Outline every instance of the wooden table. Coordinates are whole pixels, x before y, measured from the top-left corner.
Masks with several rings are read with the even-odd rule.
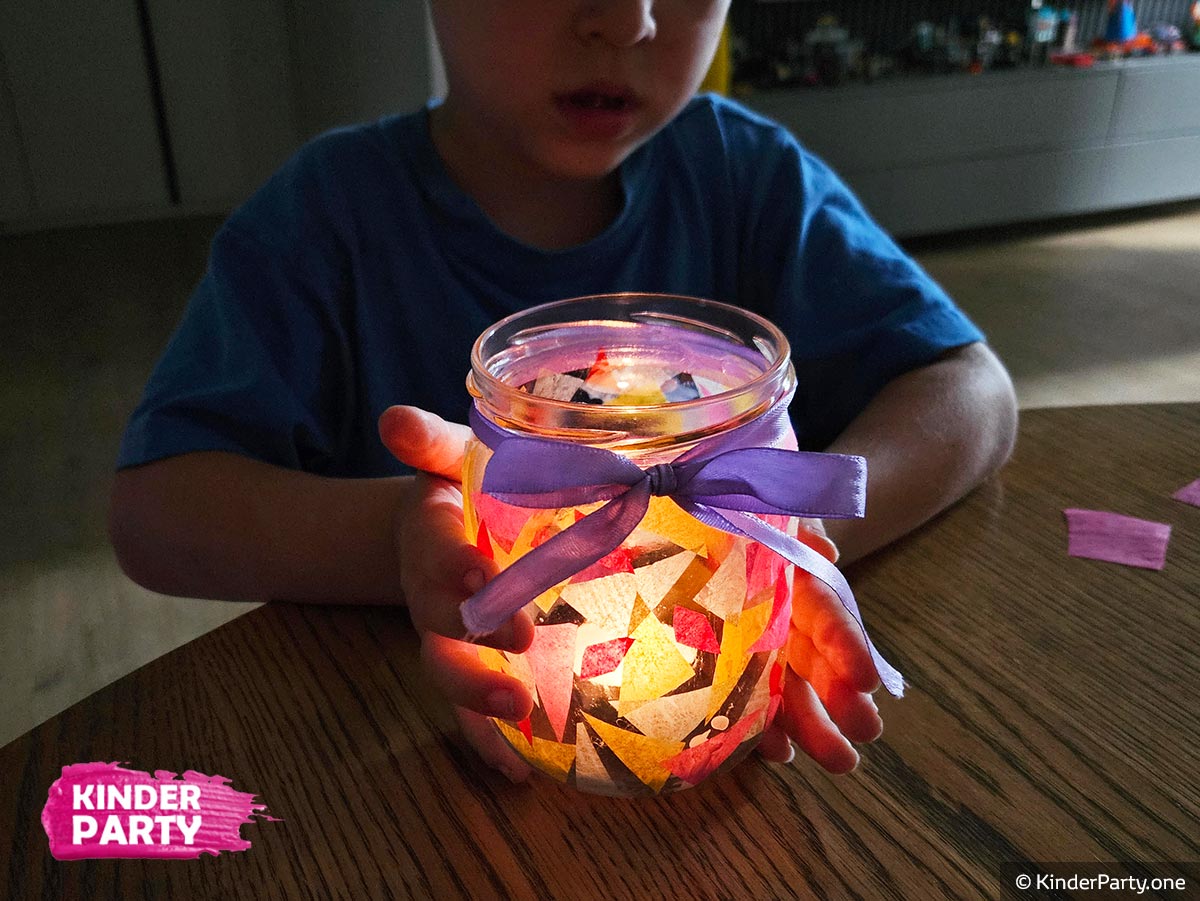
[[[543,778],[519,787],[486,770],[455,743],[448,716],[421,677],[404,612],[269,604],[121,679],[0,751],[0,883],[0,897],[380,897],[816,897],[1003,897],[1017,861],[1200,861],[1200,777],[1197,764],[1200,626],[1200,509],[1170,499],[1170,493],[1200,475],[1200,404],[1032,411],[1024,415],[1017,454],[1003,473],[928,527],[852,570],[851,577],[879,644],[912,684],[904,701],[881,700],[886,731],[850,777],[829,777],[811,763],[773,767],[753,758],[735,771],[687,792],[647,802],[584,797]],[[256,792],[284,822],[244,825],[251,850],[192,861],[55,862],[38,818],[49,786],[66,763],[123,760],[136,769],[191,769],[230,776],[236,788]],[[1067,557],[1063,507],[1107,509],[1174,525],[1165,570],[1156,572]]]

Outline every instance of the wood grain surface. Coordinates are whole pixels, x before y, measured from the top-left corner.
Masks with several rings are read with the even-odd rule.
[[[404,611],[267,605],[121,679],[0,750],[0,897],[697,898],[1007,898],[1013,861],[1124,861],[1139,865],[1200,860],[1200,778],[1197,765],[1200,622],[1200,509],[1170,499],[1171,493],[1200,475],[1200,404],[1043,410],[1024,414],[1016,457],[1003,472],[925,528],[849,571],[877,643],[910,681],[905,700],[880,700],[887,731],[849,777],[830,777],[808,762],[776,767],[752,758],[734,772],[686,792],[645,802],[581,796],[542,777],[519,787],[488,771],[456,743],[451,718],[423,680]],[[250,850],[192,861],[54,861],[39,819],[48,789],[64,764],[123,760],[135,769],[216,772],[258,795],[281,820],[243,826]],[[1164,571],[1156,572],[1067,557],[1063,507],[1102,509],[1169,523],[1174,529]]]

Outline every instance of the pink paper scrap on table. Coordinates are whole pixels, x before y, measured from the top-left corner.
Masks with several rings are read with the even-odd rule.
[[[1166,550],[1171,531],[1171,525],[1108,512],[1077,509],[1064,509],[1069,533],[1068,552],[1070,556],[1100,560],[1148,569],[1161,570],[1165,564]]]
[[[252,844],[240,836],[240,827],[258,818],[275,821],[253,794],[232,789],[226,777],[189,771],[180,778],[168,771],[145,772],[127,769],[115,763],[95,762],[63,766],[61,776],[51,785],[41,818],[52,856],[59,861],[104,858],[143,858],[194,859],[205,853],[217,856],[223,851],[246,851]]]
[[[1200,477],[1194,481],[1180,489],[1172,495],[1172,498],[1192,505],[1200,507]]]

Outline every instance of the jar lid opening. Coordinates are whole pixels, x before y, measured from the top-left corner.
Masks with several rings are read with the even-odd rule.
[[[509,317],[486,329],[474,345],[468,387],[488,417],[509,428],[612,445],[624,441],[661,443],[696,433],[708,434],[752,418],[792,389],[795,377],[790,363],[788,342],[776,326],[756,314],[727,304],[676,295],[618,294],[576,298],[535,307]]]

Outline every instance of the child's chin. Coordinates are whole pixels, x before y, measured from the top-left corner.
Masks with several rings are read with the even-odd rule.
[[[581,148],[569,148],[558,154],[548,168],[561,178],[576,180],[595,180],[602,179],[612,174],[633,151],[636,147],[626,146],[619,148],[601,148],[585,146]]]

